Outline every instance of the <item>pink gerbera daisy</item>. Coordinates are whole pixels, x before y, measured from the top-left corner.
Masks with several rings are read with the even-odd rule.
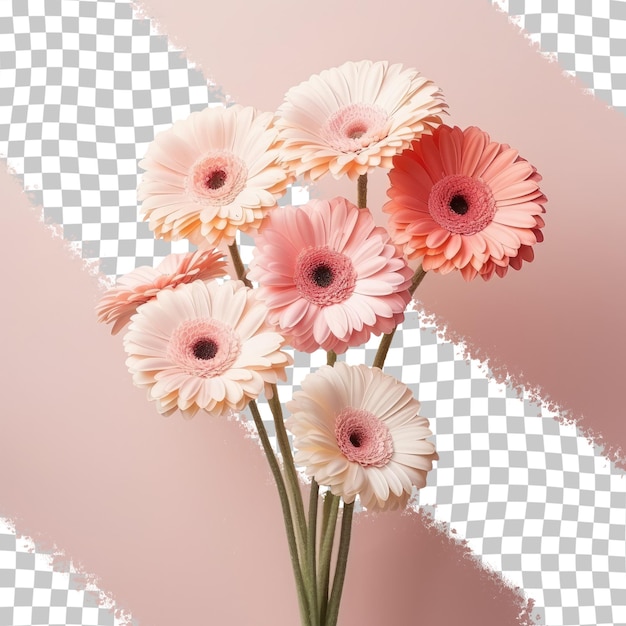
[[[372,334],[388,333],[404,319],[404,310],[410,298],[408,291],[412,272],[384,229],[376,226],[369,211],[359,209],[344,198],[338,197],[330,201],[314,200],[301,207],[281,207],[272,212],[257,240],[248,277],[260,283],[259,297],[268,305],[270,323],[276,324],[296,349],[310,353],[320,347],[340,353],[349,347],[365,343]]]
[[[104,294],[96,308],[99,322],[109,323],[113,322],[112,334],[118,333],[130,320],[138,306],[154,298],[161,289],[173,288],[182,283],[187,283],[197,280],[207,280],[226,275],[226,264],[223,253],[217,250],[213,251],[206,250],[182,254],[170,254],[155,268],[147,266],[140,267],[119,278],[115,286]]]
[[[445,273],[460,269],[463,277],[468,281],[480,275],[486,280],[495,273],[503,277],[510,266],[518,270],[524,261],[533,260],[533,245],[543,240],[542,232],[545,197],[539,187],[540,176],[532,165],[507,145],[490,141],[489,135],[475,126],[462,130],[457,127],[440,126],[429,136],[425,136],[395,158],[389,176],[391,185],[388,194],[391,199],[382,209],[390,214],[389,227],[394,242],[402,246],[409,259],[423,257],[422,269]]]
[[[266,213],[276,205],[276,200],[284,194],[287,186],[294,178],[279,162],[277,131],[273,126],[273,114],[261,113],[252,108],[236,105],[228,108],[208,108],[174,124],[172,128],[158,135],[139,164],[146,171],[138,190],[144,215],[157,236],[169,240],[188,239],[198,245],[232,244],[237,230],[247,231],[258,228]]]
[[[420,405],[406,385],[376,368],[370,368],[364,365],[352,366],[338,361],[334,367],[324,366],[306,377],[302,383],[302,391],[297,391],[287,406],[292,415],[286,421],[286,426],[294,436],[295,460],[321,485],[329,486],[333,494],[341,496],[347,504],[354,501],[357,494],[366,509],[377,510],[395,509],[405,506],[415,485],[418,489],[425,486],[427,474],[437,456],[434,445],[426,439],[432,435],[427,419],[418,415]]]
[[[238,281],[228,281],[223,284],[199,281],[160,291],[154,299],[139,307],[124,338],[124,347],[129,356],[126,362],[136,385],[147,389],[149,399],[156,400],[159,413],[169,415],[179,408],[184,417],[192,417],[201,408],[214,415],[223,415],[233,411],[241,411],[264,391],[267,397],[271,397],[271,385],[286,378],[285,367],[293,362],[291,357],[280,349],[284,342],[284,338],[266,323],[267,308],[256,299],[254,292]]]
[[[277,126],[284,141],[284,160],[298,172],[314,181],[328,171],[337,179],[347,174],[352,180],[378,166],[391,168],[391,158],[424,132],[438,125],[446,105],[437,86],[414,69],[404,70],[400,64],[390,65],[386,62],[365,61],[348,62],[339,67],[326,70],[289,90],[278,112]]]

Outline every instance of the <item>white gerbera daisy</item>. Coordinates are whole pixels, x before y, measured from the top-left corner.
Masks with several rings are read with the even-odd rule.
[[[406,385],[376,368],[370,368],[364,365],[352,366],[339,361],[334,367],[324,366],[304,379],[301,391],[296,392],[287,406],[291,414],[285,424],[294,436],[295,461],[306,468],[307,475],[313,476],[319,484],[329,486],[333,494],[341,496],[348,504],[358,495],[366,509],[377,510],[395,509],[406,505],[413,487],[421,488],[425,486],[427,472],[432,469],[432,462],[438,458],[434,445],[425,439],[432,435],[427,419],[418,415],[419,405]]]
[[[286,379],[285,367],[293,362],[291,357],[280,349],[285,340],[266,323],[267,309],[243,283],[234,280],[224,283],[196,281],[170,290],[160,291],[155,298],[139,307],[124,338],[124,346],[128,356],[126,363],[137,386],[147,388],[149,399],[156,400],[159,412],[168,416],[179,408],[184,417],[193,417],[201,408],[214,415],[223,415],[233,411],[241,411],[265,390],[266,396],[271,397],[270,385]]]
[[[347,62],[339,67],[326,70],[287,91],[283,105],[278,109],[276,125],[284,142],[282,159],[297,171],[314,181],[328,171],[337,179],[347,174],[352,180],[378,166],[390,169],[392,157],[408,146],[412,140],[441,123],[439,115],[446,109],[446,105],[437,86],[414,69],[404,70],[401,64],[390,65],[385,61],[377,62],[365,61]]]
[[[268,211],[276,205],[276,200],[284,194],[293,177],[280,163],[276,130],[273,126],[273,114],[259,112],[253,108],[236,105],[228,108],[208,108],[174,124],[170,129],[159,134],[149,147],[145,157],[138,165],[146,170],[138,189],[138,197],[142,202],[142,210],[156,236],[169,240],[189,239],[195,244],[217,246],[221,243],[233,244],[237,229],[244,231],[257,229]]]

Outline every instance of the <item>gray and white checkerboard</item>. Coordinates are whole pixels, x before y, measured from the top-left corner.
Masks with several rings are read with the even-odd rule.
[[[626,2],[622,0],[488,0],[509,14],[511,20],[520,26],[527,34],[531,41],[538,43],[543,54],[556,59],[565,72],[580,79],[594,95],[621,112],[626,114]]]
[[[462,347],[444,341],[415,313],[410,314],[390,350],[386,370],[411,385],[433,427],[440,458],[418,502],[468,542],[476,556],[534,599],[541,624],[557,625],[626,624],[626,480],[572,425],[560,424],[548,410],[518,396],[510,387],[494,383],[478,363],[464,360]],[[227,99],[155,31],[147,20],[134,16],[129,3],[121,0],[0,0],[0,152],[44,211],[44,219],[60,226],[85,260],[111,277],[145,264],[153,265],[171,251],[185,251],[188,245],[155,241],[145,223],[138,221],[135,190],[138,178],[137,164],[155,133],[207,105],[222,106]],[[589,0],[497,1],[548,51],[556,53],[564,69],[576,73],[605,100],[626,113],[625,2],[598,0]],[[8,526],[0,529],[0,626],[36,623],[113,624],[111,610],[91,593],[73,589],[72,572],[58,572],[40,555],[29,552]],[[285,400],[311,368],[324,363],[324,355],[297,355],[289,383],[280,389]],[[378,341],[348,353],[350,362],[371,362]],[[283,201],[306,202],[307,189],[296,187]],[[250,254],[250,241],[243,240],[243,255]]]
[[[113,603],[92,585],[86,586],[71,564],[53,566],[50,556],[36,551],[33,542],[15,535],[13,527],[0,518],[0,624],[8,626],[28,626],[32,624],[47,624],[51,626],[62,626],[72,624],[80,624],[84,626],[117,626],[122,622],[114,616]]]
[[[440,458],[428,479],[428,486],[419,493],[417,501],[439,521],[446,522],[458,537],[464,538],[478,558],[535,601],[536,624],[567,625],[626,624],[626,479],[573,425],[561,424],[552,412],[517,394],[510,386],[495,383],[481,363],[463,359],[464,348],[442,340],[435,329],[412,312],[394,341],[385,370],[408,384],[422,404],[421,414],[430,420]],[[349,350],[348,362],[371,362],[378,341],[373,340],[363,349]]]

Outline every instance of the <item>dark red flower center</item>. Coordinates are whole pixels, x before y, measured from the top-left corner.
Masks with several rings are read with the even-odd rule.
[[[387,464],[393,455],[393,440],[387,425],[375,415],[366,410],[353,407],[346,407],[335,417],[335,435],[338,446],[345,457],[350,461],[359,464],[364,467],[381,467]]]
[[[330,249],[326,246],[306,248],[299,253],[294,270],[294,284],[302,296],[308,301],[321,306],[327,306],[343,302],[351,296],[356,285],[357,275],[350,259],[345,255]]]
[[[232,203],[240,192],[244,189],[247,182],[248,172],[246,165],[239,157],[226,150],[214,150],[203,155],[191,167],[185,183],[186,190],[192,200],[202,205],[221,206],[226,206]]]
[[[490,187],[481,179],[463,175],[448,175],[437,181],[433,186],[429,194],[428,205],[429,211],[433,219],[443,228],[450,232],[469,236],[478,233],[487,227],[492,221],[496,211],[496,203]]]
[[[207,318],[197,318],[183,321],[173,330],[168,347],[168,358],[185,372],[190,375],[205,378],[219,376],[229,368],[236,360],[241,352],[241,341],[239,336],[232,327],[218,320]]]
[[[226,183],[227,173],[222,169],[216,169],[208,175],[205,183],[207,188],[215,190],[220,188]]]
[[[214,340],[210,339],[201,339],[195,343],[192,350],[194,355],[197,359],[206,360],[212,359],[216,356],[218,349],[218,344]]]
[[[332,268],[325,264],[321,264],[313,269],[312,274],[312,278],[316,285],[320,287],[328,287],[332,282],[334,277]]]
[[[450,209],[455,213],[459,215],[463,215],[467,213],[469,206],[465,198],[461,195],[454,195],[450,200]]]

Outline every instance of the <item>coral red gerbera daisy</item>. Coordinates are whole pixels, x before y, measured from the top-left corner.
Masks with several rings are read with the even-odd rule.
[[[304,352],[312,352],[320,347],[340,353],[349,347],[365,343],[371,335],[389,332],[404,320],[404,310],[410,298],[408,291],[412,273],[405,260],[384,229],[376,226],[369,210],[359,209],[344,198],[338,197],[329,201],[314,200],[300,207],[280,207],[271,213],[255,242],[254,256],[248,277],[259,282],[259,296],[268,306],[270,323],[276,324],[292,346]]]
[[[495,273],[504,277],[509,267],[519,269],[524,261],[531,261],[534,255],[532,246],[541,241],[546,198],[539,187],[541,177],[533,166],[508,145],[492,142],[487,133],[474,126],[463,130],[457,127],[439,126],[431,136],[426,136],[395,157],[389,176],[391,185],[387,193],[391,199],[382,209],[389,214],[389,230],[394,241],[403,247],[408,259],[423,257],[422,269],[445,273],[458,269],[467,281],[481,275],[486,281]]]

